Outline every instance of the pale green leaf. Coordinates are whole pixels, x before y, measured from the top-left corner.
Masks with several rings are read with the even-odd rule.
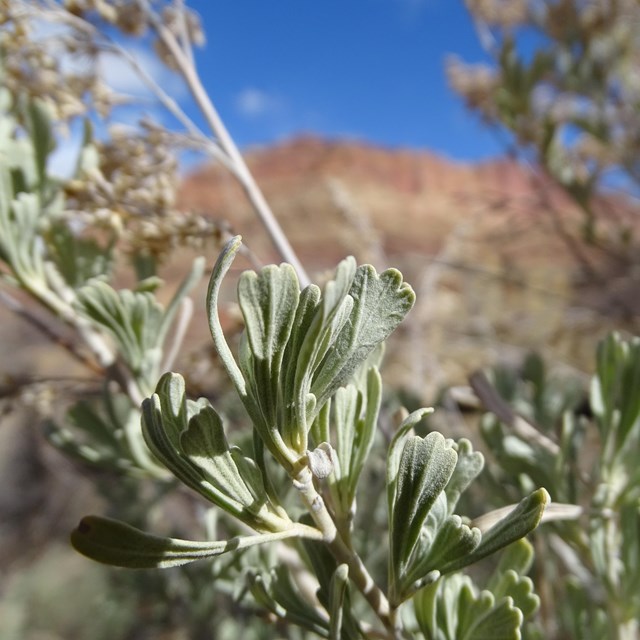
[[[181,302],[200,277],[204,268],[203,259],[197,259],[165,310],[150,291],[115,290],[112,286],[100,279],[95,279],[78,290],[76,308],[93,322],[108,332],[116,342],[120,354],[131,370],[144,381],[145,385],[153,385],[161,363],[164,341]]]
[[[237,503],[250,506],[255,505],[264,505],[267,501],[267,496],[261,481],[261,477],[252,470],[246,473],[250,464],[243,464],[244,475],[240,472],[236,460],[229,447],[220,417],[212,407],[205,407],[191,416],[186,430],[180,434],[179,444],[182,451],[203,473],[209,482]],[[259,483],[253,484],[260,477]]]
[[[116,342],[119,350],[127,364],[134,373],[143,377],[150,377],[155,371],[161,356],[160,341],[164,310],[153,295],[147,292],[136,292],[125,289],[118,291],[102,280],[94,280],[79,290],[76,305],[79,310],[96,324],[109,332]]]
[[[255,359],[270,362],[275,360],[277,365],[281,362],[284,349],[289,338],[298,303],[300,292],[299,285],[294,268],[286,263],[279,266],[270,265],[262,269],[259,274],[252,271],[245,271],[240,278],[238,286],[238,301],[243,314],[251,351]]]
[[[245,321],[246,331],[240,361],[240,367],[246,381],[252,384],[246,403],[250,401],[252,405],[250,413],[266,445],[279,457],[279,437],[274,434],[276,425],[286,425],[286,411],[287,399],[283,397],[283,391],[285,374],[282,369],[283,359],[295,318],[300,294],[298,281],[294,270],[290,265],[284,264],[279,267],[272,265],[264,268],[259,274],[249,271],[243,273],[238,284],[238,299]],[[306,449],[306,429],[296,428],[281,434],[286,446],[301,455]]]
[[[400,464],[400,460],[404,445],[409,436],[409,432],[427,415],[433,412],[433,408],[423,408],[413,412],[403,419],[390,444],[387,456],[387,481],[388,505],[389,513],[392,512],[396,489],[398,472]]]
[[[544,510],[550,499],[549,495],[545,489],[541,488],[526,497],[508,514],[483,534],[481,543],[473,552],[466,557],[442,567],[442,573],[451,572],[473,563],[485,557],[523,537],[537,527],[542,517]]]
[[[43,248],[40,242],[39,228],[41,213],[41,207],[37,195],[32,193],[17,193],[14,197],[14,188],[12,184],[11,176],[4,165],[0,165],[0,258],[9,266],[16,278],[28,289],[42,285],[45,281],[43,261]]]
[[[225,246],[219,256],[213,268],[209,284],[207,296],[207,314],[212,337],[219,356],[241,399],[246,400],[246,383],[227,343],[221,325],[218,310],[220,292],[222,281],[229,269],[241,245],[241,236],[234,236]]]
[[[401,273],[392,268],[378,275],[371,265],[365,265],[357,268],[348,296],[354,301],[347,320],[341,327],[319,368],[314,373],[311,391],[317,397],[319,407],[341,386],[351,377],[358,367],[381,342],[385,340],[404,318],[415,302],[415,294],[409,285],[403,282]]]
[[[456,452],[440,433],[434,432],[423,438],[411,436],[406,439],[400,458],[394,497],[390,518],[390,542],[391,598],[395,604],[400,604],[409,595],[407,579],[412,554],[421,535],[422,529],[431,509],[445,487],[454,470],[457,458]]]
[[[511,598],[503,598],[498,601],[490,591],[477,592],[468,576],[457,574],[442,579],[417,593],[413,600],[415,606],[416,618],[421,631],[428,639],[447,640],[519,640],[523,617],[521,611],[515,607]]]
[[[337,568],[332,577],[330,586],[329,605],[330,622],[329,635],[330,640],[341,640],[341,636],[343,617],[343,607],[348,588],[348,576],[349,572],[347,564],[340,564]]]
[[[529,571],[532,565],[534,557],[534,550],[532,545],[526,538],[522,538],[507,546],[501,554],[498,566],[496,572],[498,575],[508,570],[514,570],[516,573],[524,575]]]
[[[261,473],[253,461],[244,457],[238,448],[231,449],[227,442],[220,417],[205,399],[196,402],[188,401],[185,396],[184,380],[177,374],[167,373],[161,378],[155,394],[142,403],[142,424],[145,440],[151,450],[176,477],[210,501],[258,531],[275,531],[288,528],[292,522],[277,505],[272,504],[266,491]]]
[[[289,621],[322,637],[328,637],[329,623],[328,618],[320,614],[320,610],[312,605],[303,595],[292,579],[290,570],[283,565],[271,571],[267,581],[261,575],[249,575],[250,590],[259,603],[280,618]]]
[[[71,543],[77,551],[94,560],[106,564],[135,569],[162,568],[177,566],[226,553],[300,535],[295,531],[289,531],[251,536],[236,537],[226,541],[199,542],[158,536],[144,532],[120,521],[96,516],[84,517],[71,535]]]
[[[499,574],[497,578],[490,583],[490,589],[497,601],[508,597],[512,599],[514,606],[521,610],[522,614],[526,618],[534,614],[540,606],[540,599],[534,592],[533,582],[528,577],[519,575],[517,571],[513,569],[509,569]]]
[[[392,554],[396,561],[405,564],[420,535],[420,530],[439,494],[443,491],[455,468],[457,457],[455,450],[449,445],[441,434],[434,432],[423,438],[416,436],[409,437],[404,445],[399,466],[397,484],[392,516]]]
[[[483,591],[479,596],[475,597],[468,591],[463,591],[460,606],[462,612],[458,638],[466,640],[520,640],[521,636],[520,629],[523,619],[522,612],[514,606],[512,598],[505,598],[497,603],[489,592]]]
[[[404,589],[411,591],[422,586],[420,582],[422,578],[433,572],[440,574],[440,568],[471,553],[480,544],[482,536],[480,531],[463,523],[461,518],[455,514],[447,517],[437,531],[433,540],[427,546],[419,543],[407,573],[402,578]]]
[[[484,465],[484,456],[479,452],[474,452],[470,441],[464,438],[457,441],[453,446],[457,453],[458,457],[456,467],[446,487],[445,492],[447,497],[448,509],[449,515],[452,514],[462,493],[481,472]]]

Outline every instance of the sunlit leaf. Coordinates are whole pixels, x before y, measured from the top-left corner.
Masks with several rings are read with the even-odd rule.
[[[199,542],[152,535],[117,520],[94,516],[84,517],[71,535],[71,543],[77,551],[92,559],[105,564],[138,569],[172,567],[246,548],[288,538],[299,534],[291,531],[233,538],[225,541]]]

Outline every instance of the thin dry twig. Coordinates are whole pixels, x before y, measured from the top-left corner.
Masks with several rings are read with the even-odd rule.
[[[515,434],[527,441],[535,443],[554,456],[560,454],[560,448],[557,443],[542,433],[533,425],[515,412],[500,395],[483,372],[479,371],[472,374],[469,379],[470,385],[486,409],[495,414],[501,421],[512,429]]]
[[[54,344],[61,346],[75,359],[93,372],[99,375],[104,375],[104,368],[82,351],[78,347],[73,341],[63,335],[50,324],[46,322],[37,316],[17,299],[4,291],[0,290],[0,302],[13,313],[17,315],[23,320],[35,328]]]

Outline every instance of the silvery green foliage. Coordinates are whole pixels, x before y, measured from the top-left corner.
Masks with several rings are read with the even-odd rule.
[[[296,539],[306,542],[299,561],[316,594],[312,599],[286,566],[280,565],[270,571],[251,570],[247,576],[248,589],[257,603],[277,617],[325,638],[367,638],[371,632],[393,638],[403,637],[401,605],[414,606],[413,596],[426,586],[439,602],[440,584],[460,585],[447,590],[453,607],[484,632],[509,630],[507,637],[516,637],[524,615],[535,608],[535,599],[515,596],[525,590],[517,568],[496,581],[490,600],[465,577],[444,577],[514,542],[537,526],[549,498],[544,489],[535,491],[491,526],[479,526],[454,513],[460,497],[483,468],[483,458],[466,439],[455,443],[436,432],[420,437],[412,430],[430,410],[415,411],[402,422],[388,450],[387,469],[388,532],[375,532],[389,551],[388,592],[384,592],[369,574],[353,543],[361,532],[354,530],[358,484],[373,445],[383,389],[378,369],[384,341],[414,305],[414,293],[395,269],[378,274],[371,266],[357,266],[352,258],[343,261],[322,291],[313,284],[301,291],[294,270],[286,264],[243,273],[238,282],[238,300],[245,322],[237,361],[221,329],[217,306],[222,281],[241,245],[236,237],[226,245],[213,270],[208,293],[209,321],[214,344],[244,406],[254,434],[254,446],[242,450],[229,443],[222,417],[206,399],[188,400],[183,379],[173,372],[162,376],[153,394],[142,404],[142,433],[155,458],[185,485],[253,531],[220,541],[197,542],[154,535],[114,520],[93,516],[85,518],[71,536],[77,550],[98,561],[131,568],[167,567],[281,540]],[[308,513],[301,520],[291,514],[299,512],[272,483],[274,461],[284,470]],[[359,591],[371,610],[354,613]],[[422,622],[414,637],[427,634]]]
[[[372,351],[390,335],[413,305],[415,296],[398,271],[390,269],[378,275],[370,265],[356,267],[353,257],[343,261],[336,270],[335,278],[326,285],[323,295],[314,284],[301,291],[295,273],[291,265],[268,266],[258,274],[249,270],[242,275],[238,285],[238,298],[246,326],[237,364],[223,335],[218,317],[217,304],[221,282],[240,246],[240,239],[235,239],[228,244],[215,265],[208,293],[209,320],[214,343],[256,430],[267,448],[285,468],[291,469],[308,449],[308,435],[314,421],[331,396],[342,386],[346,384]]]
[[[389,547],[388,592],[382,591],[357,553],[355,519],[360,481],[374,443],[382,397],[380,366],[384,342],[413,306],[415,294],[394,268],[378,274],[370,265],[357,266],[353,257],[342,261],[323,290],[312,284],[301,291],[293,267],[285,264],[241,275],[237,295],[246,326],[236,360],[221,330],[217,309],[221,282],[241,244],[238,237],[226,246],[214,268],[208,294],[209,322],[215,346],[245,408],[255,438],[241,448],[229,442],[221,416],[207,400],[189,400],[182,376],[165,372],[167,336],[188,293],[203,272],[203,262],[198,260],[166,307],[154,295],[160,281],[153,277],[139,281],[133,289],[117,289],[110,281],[116,238],[105,231],[92,237],[65,217],[63,183],[48,176],[47,161],[54,144],[51,121],[44,105],[29,102],[19,116],[26,136],[16,135],[19,119],[11,120],[15,105],[7,104],[0,138],[0,259],[4,262],[3,281],[28,293],[33,300],[75,331],[83,348],[106,373],[100,403],[82,401],[70,408],[64,420],[49,423],[48,438],[67,454],[91,465],[128,475],[121,480],[126,494],[136,478],[177,479],[225,514],[224,539],[199,542],[151,534],[117,520],[92,516],[85,518],[71,538],[80,552],[105,563],[135,568],[170,567],[209,557],[219,587],[226,588],[242,562],[223,560],[239,551],[285,540],[303,540],[306,548],[299,561],[302,573],[315,581],[316,596],[301,588],[301,580],[265,555],[246,576],[246,592],[274,615],[324,638],[359,638],[378,633],[400,638],[404,621],[398,607],[413,607],[412,596],[420,589],[521,537],[536,526],[546,503],[544,489],[533,493],[514,511],[486,532],[453,512],[461,494],[479,473],[484,462],[467,441],[454,442],[434,433],[422,438],[410,432],[427,411],[417,412],[403,422],[390,448],[387,469],[389,516],[388,531],[379,531],[381,548]],[[279,465],[309,516],[298,519],[299,509],[273,477],[274,463]],[[77,170],[90,169],[97,157],[88,126]],[[119,504],[139,526],[146,518],[121,500]],[[519,617],[511,616],[511,627],[518,628]]]
[[[433,582],[443,575],[467,566],[520,538],[537,526],[548,497],[544,489],[534,492],[507,515],[484,532],[453,513],[460,495],[484,467],[482,455],[472,451],[470,441],[463,439],[456,443],[433,431],[424,438],[408,435],[408,431],[422,416],[423,411],[413,413],[404,421],[390,447],[387,472],[391,543],[389,571],[391,602],[399,604],[422,587]]]
[[[195,260],[191,270],[166,306],[160,303],[155,294],[162,281],[153,277],[139,281],[133,290],[115,288],[112,282],[112,270],[118,237],[113,228],[102,228],[95,234],[88,224],[68,216],[65,207],[65,182],[50,175],[48,165],[55,146],[54,124],[46,105],[38,101],[25,101],[0,89],[0,263],[0,283],[28,294],[30,304],[46,313],[40,325],[64,324],[72,333],[68,342],[92,369],[105,371],[99,405],[83,400],[69,409],[65,420],[49,421],[47,435],[51,442],[75,458],[91,465],[135,475],[168,479],[169,473],[155,461],[143,440],[140,428],[140,400],[153,392],[172,346],[167,338],[190,291],[202,276],[204,264],[203,258]],[[82,180],[83,173],[95,167],[97,150],[88,124],[73,180]],[[29,316],[31,307],[25,307],[25,316]]]
[[[0,129],[0,260],[6,264],[15,279],[25,290],[39,292],[48,285],[46,258],[43,254],[41,243],[42,229],[61,211],[61,202],[57,192],[57,185],[46,174],[46,160],[52,148],[51,124],[46,107],[36,101],[21,111],[27,136],[21,137],[14,135],[18,126],[17,115],[9,112],[12,107],[11,98],[6,91],[0,89],[0,108],[4,112]]]
[[[545,439],[528,438],[489,413],[482,421],[482,433],[494,452],[499,465],[491,468],[489,499],[510,500],[510,495],[539,483],[544,484],[557,504],[554,509],[574,514],[544,530],[545,552],[540,562],[540,578],[553,595],[548,607],[558,635],[596,640],[604,636],[624,640],[637,637],[640,617],[640,508],[640,474],[637,461],[640,447],[640,338],[625,339],[614,333],[606,337],[597,348],[596,369],[589,389],[582,389],[583,397],[588,397],[588,411],[585,416],[585,405],[576,394],[576,382],[555,380],[548,374],[539,358],[529,357],[519,378],[515,374],[492,376],[497,391],[538,429]]]
[[[519,640],[521,623],[539,608],[539,598],[533,592],[533,585],[530,579],[521,575],[530,569],[533,558],[533,548],[524,540],[519,540],[504,551],[500,563],[491,576],[485,589],[479,590],[469,577],[458,573],[442,578],[419,591],[413,598],[417,624],[427,640],[455,640],[462,637],[468,640],[480,640],[486,638],[498,638],[506,640]]]
[[[101,278],[91,278],[78,290],[75,305],[76,310],[112,338],[122,359],[131,373],[135,378],[138,386],[146,393],[152,392],[154,384],[161,372],[165,341],[169,330],[173,323],[181,302],[201,277],[204,269],[204,259],[195,259],[191,270],[165,309],[153,294],[159,283],[155,278],[140,282],[136,290],[121,289],[117,290]]]

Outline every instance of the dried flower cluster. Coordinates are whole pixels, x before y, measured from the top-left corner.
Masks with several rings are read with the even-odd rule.
[[[107,23],[129,36],[142,36],[152,30],[157,36],[156,48],[164,46],[157,30],[166,29],[185,46],[204,44],[204,35],[197,15],[188,9],[167,4],[152,7],[139,0],[67,0],[59,5],[20,1],[1,4],[0,20],[4,27],[0,35],[0,48],[3,58],[3,81],[10,93],[28,102],[35,98],[46,103],[52,118],[60,129],[76,117],[87,115],[93,110],[103,117],[108,116],[114,106],[130,99],[119,96],[104,83],[96,67],[104,47],[112,50],[110,43],[95,26]],[[175,207],[178,179],[175,145],[193,144],[191,140],[181,139],[151,122],[142,122],[139,128],[111,127],[107,139],[93,141],[82,151],[79,173],[64,186],[67,199],[64,215],[77,230],[107,230],[122,241],[126,251],[143,251],[161,258],[178,245],[200,245],[208,239],[220,237],[219,225],[203,216],[178,212]],[[161,57],[169,67],[175,66],[166,50]]]
[[[105,22],[116,27],[123,33],[133,36],[143,36],[153,27],[157,29],[145,4],[139,0],[113,0],[108,2],[104,0],[65,0],[64,5],[69,12],[78,17],[89,19],[96,17]],[[202,46],[206,40],[198,15],[193,11],[185,7],[178,9],[171,5],[165,5],[159,12],[157,17],[161,26],[167,29],[180,41],[186,41],[196,46]],[[175,69],[176,65],[172,55],[162,38],[155,38],[153,45],[157,55],[169,68]]]
[[[67,215],[91,228],[105,228],[117,234],[124,243],[127,251],[142,251],[161,259],[178,246],[202,247],[207,240],[220,238],[220,228],[218,223],[206,217],[192,213],[182,213],[176,209],[176,192],[178,184],[177,161],[174,151],[170,146],[170,136],[161,129],[149,123],[143,123],[142,131],[133,131],[122,127],[112,127],[108,140],[95,143],[97,164],[82,170],[79,176],[66,185],[67,203]]]
[[[3,82],[7,89],[17,96],[23,96],[27,99],[36,98],[47,103],[55,120],[63,122],[86,113],[88,108],[92,108],[105,117],[119,100],[95,71],[99,52],[95,42],[83,31],[74,29],[64,22],[53,23],[46,28],[38,20],[40,14],[37,6],[30,7],[21,2],[3,3],[0,9],[0,22],[3,26],[0,36],[0,50],[3,62],[2,68]]]
[[[467,6],[476,18],[488,24],[495,25],[505,28],[515,27],[524,23],[528,18],[530,11],[529,3],[525,0],[467,0]]]

